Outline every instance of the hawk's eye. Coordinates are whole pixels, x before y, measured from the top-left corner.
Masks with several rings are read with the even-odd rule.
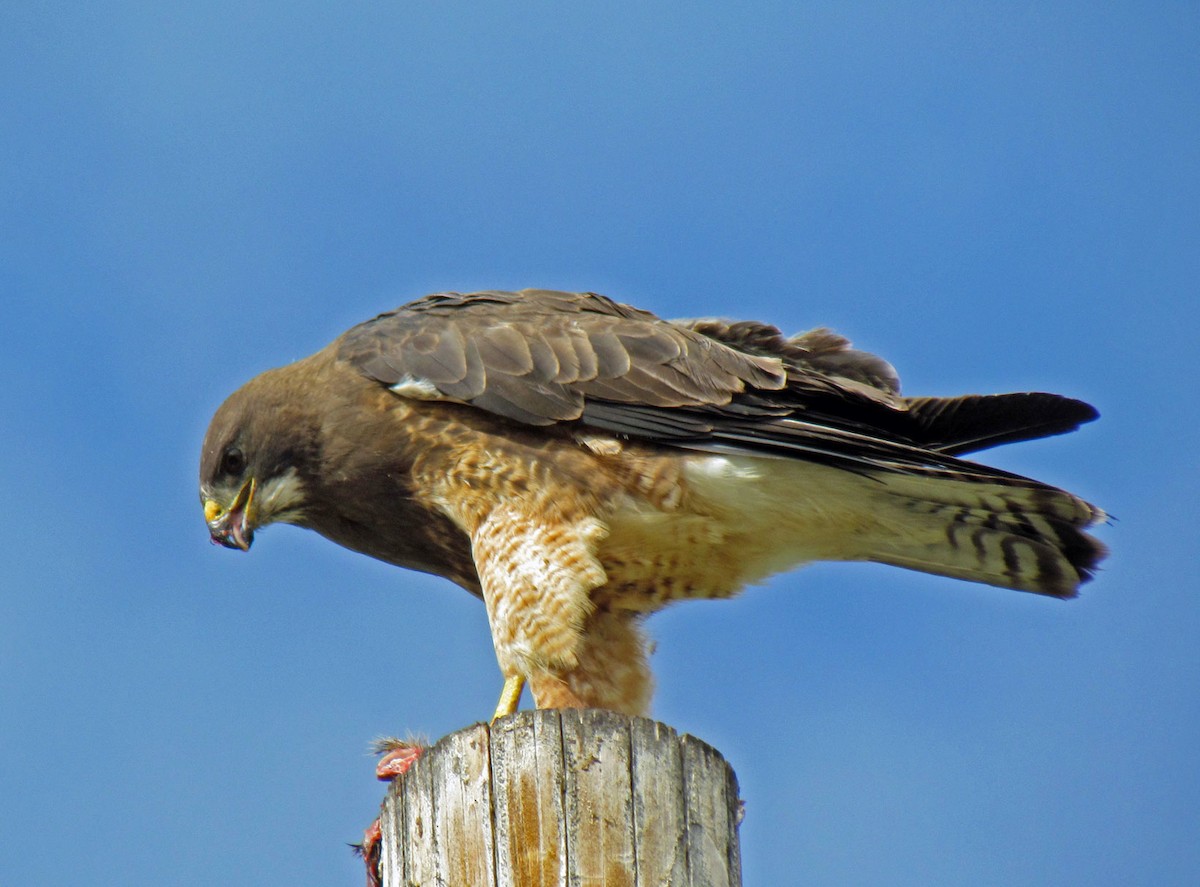
[[[223,474],[236,476],[241,474],[244,470],[246,466],[246,460],[244,455],[241,450],[236,447],[231,447],[224,452],[221,461],[221,470]]]

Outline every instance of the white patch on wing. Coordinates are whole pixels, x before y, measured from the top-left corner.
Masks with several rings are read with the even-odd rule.
[[[685,472],[693,482],[729,483],[740,484],[741,482],[755,480],[761,477],[764,470],[760,459],[735,456],[714,456],[696,457],[687,460]]]
[[[624,448],[622,442],[614,437],[596,433],[578,433],[574,436],[577,442],[597,455],[606,456],[612,456],[620,454]]]
[[[303,483],[294,468],[290,468],[283,474],[270,479],[262,485],[256,495],[254,504],[256,523],[261,526],[276,521],[287,523],[297,521],[302,515],[301,509],[305,501],[305,492]]]
[[[434,384],[426,379],[414,376],[410,374],[405,374],[394,384],[389,387],[392,392],[402,397],[418,400],[442,400],[446,399],[438,390]]]

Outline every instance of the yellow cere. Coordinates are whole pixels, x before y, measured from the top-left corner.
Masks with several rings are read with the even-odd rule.
[[[206,499],[204,505],[205,520],[211,522],[219,516],[222,510],[219,504],[214,499]]]

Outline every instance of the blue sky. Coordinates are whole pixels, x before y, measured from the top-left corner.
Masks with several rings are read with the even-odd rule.
[[[489,714],[500,686],[481,604],[448,583],[380,565],[291,527],[266,530],[248,557],[210,547],[194,487],[200,439],[214,408],[252,374],[313,352],[351,324],[429,291],[534,286],[597,290],[668,316],[713,314],[769,320],[790,331],[828,324],[895,363],[911,395],[1038,389],[1088,398],[1104,417],[1075,435],[986,453],[987,461],[1068,487],[1113,512],[1112,560],[1078,600],[1064,603],[875,566],[819,565],[780,577],[732,602],[688,604],[654,618],[657,717],[717,745],[736,767],[748,809],[742,832],[746,884],[1187,884],[1200,882],[1200,609],[1197,605],[1197,282],[1200,278],[1200,13],[1193,4],[693,4],[37,3],[15,0],[0,7],[0,317],[0,459],[6,491],[0,550],[0,884],[361,884],[348,851],[384,796],[365,748],[374,735],[415,730],[437,737]]]

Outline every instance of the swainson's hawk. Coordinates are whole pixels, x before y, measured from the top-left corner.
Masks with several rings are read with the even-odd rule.
[[[813,560],[872,561],[1062,598],[1073,596],[1106,551],[1085,529],[1103,519],[1103,512],[1060,488],[958,458],[976,449],[1071,431],[1098,414],[1080,401],[1042,392],[926,399],[902,397],[893,367],[826,329],[786,338],[766,323],[701,320],[670,322],[596,294],[530,290],[430,295],[354,327],[315,355],[253,378],[219,407],[203,444],[199,488],[213,541],[248,550],[256,529],[273,521],[296,524],[379,560],[445,577],[484,599],[505,686],[496,715],[513,711],[526,681],[539,707],[593,706],[645,714],[652,685],[641,624],[645,616],[677,600],[731,597],[748,583]]]

